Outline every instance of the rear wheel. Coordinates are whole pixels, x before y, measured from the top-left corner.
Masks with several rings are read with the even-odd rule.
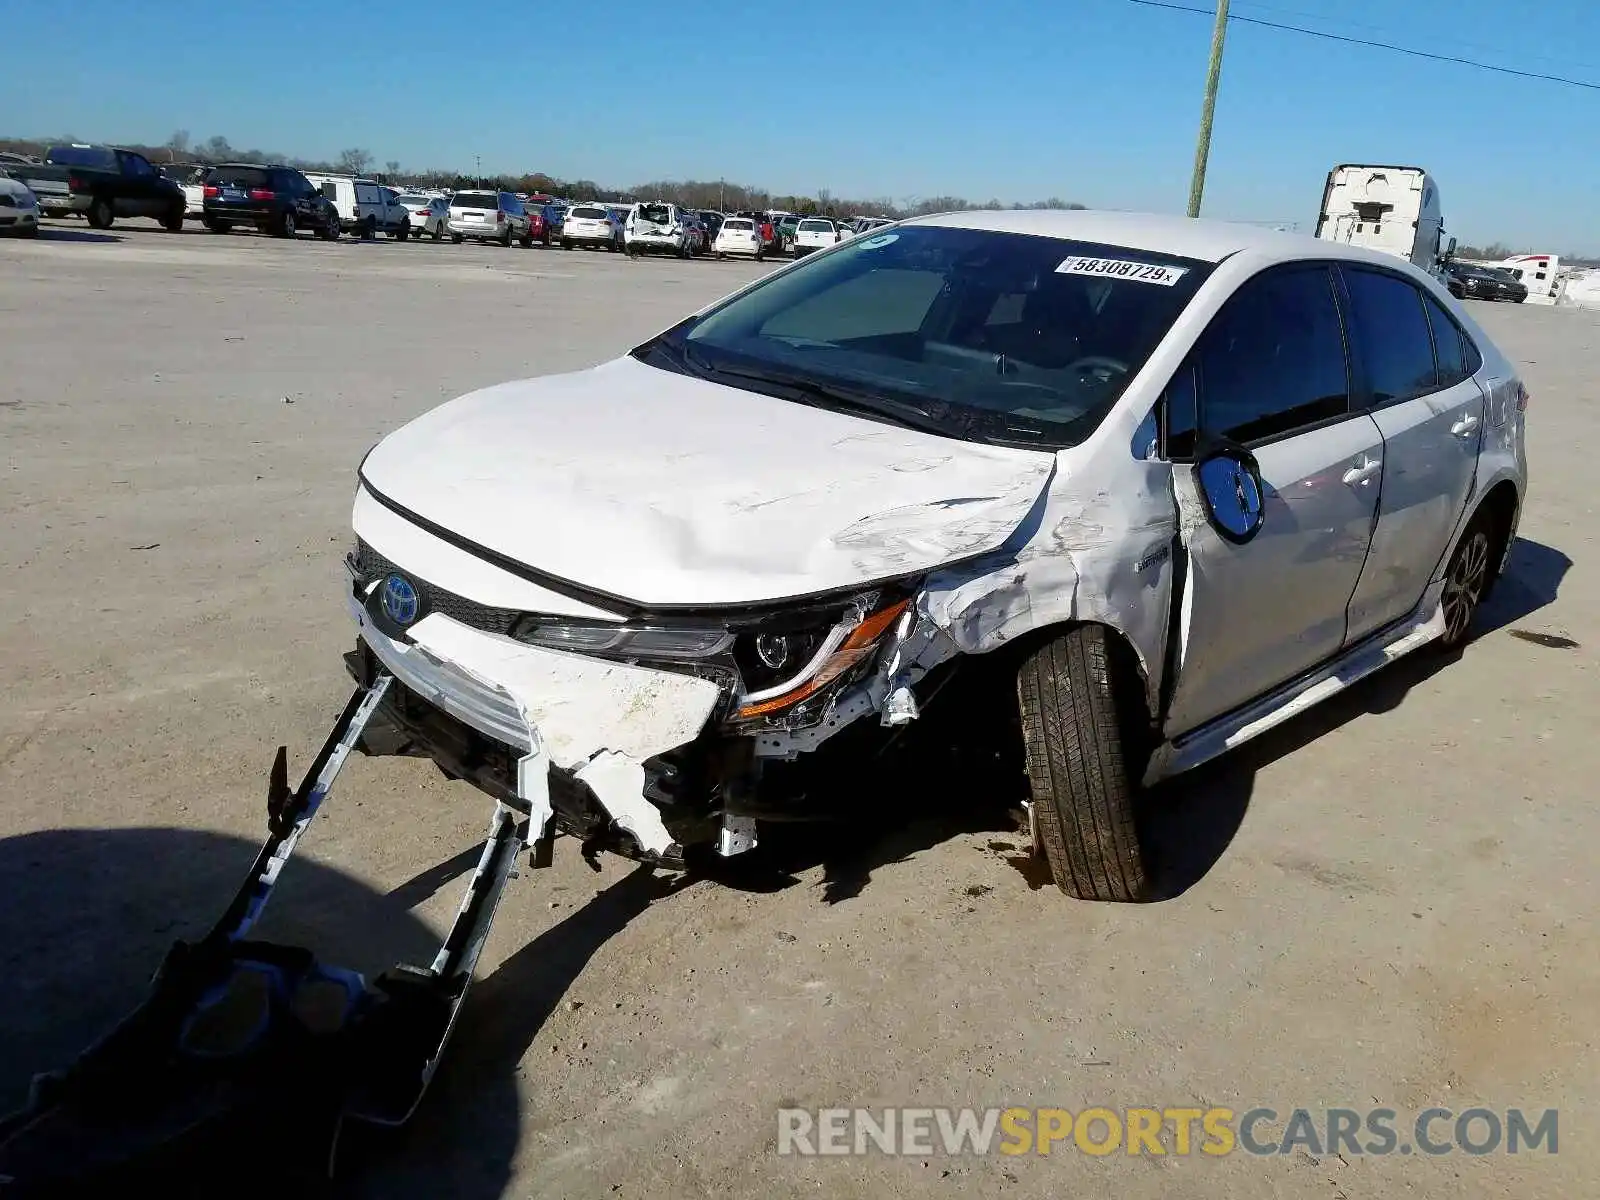
[[[207,217],[203,219],[203,224],[208,231],[218,234],[224,234],[229,232],[231,228],[231,223],[213,218]]]
[[[409,239],[411,230],[410,230],[409,218],[399,224],[392,235],[397,240],[403,242]]]
[[[531,248],[534,240],[531,228],[525,230],[519,239],[519,243],[524,248]]]
[[[104,230],[112,227],[114,220],[114,212],[111,202],[104,198],[97,198],[91,204],[86,214],[87,221],[92,228]]]
[[[442,222],[436,225],[432,233],[432,240],[437,241],[441,240],[444,231]]]
[[[1492,552],[1498,537],[1493,518],[1480,512],[1463,535],[1447,567],[1440,603],[1445,622],[1445,630],[1438,641],[1442,648],[1455,649],[1464,643],[1479,605],[1487,589],[1490,577]]]
[[[513,239],[513,229],[508,225],[500,239],[500,243],[504,248],[508,248],[512,245]]]
[[[1128,902],[1147,899],[1151,887],[1133,816],[1136,783],[1128,764],[1129,711],[1138,697],[1131,695],[1137,676],[1119,667],[1113,636],[1104,626],[1086,625],[1071,629],[1038,647],[1020,666],[1017,687],[1032,802],[1044,854],[1059,889],[1079,899]]]
[[[561,242],[562,248],[567,251],[572,251],[575,247],[573,242],[569,239],[563,238]]]
[[[184,227],[185,217],[185,210],[180,207],[166,215],[162,220],[162,224],[166,231],[174,233],[181,233]]]
[[[464,235],[457,233],[452,233],[451,237],[454,244],[460,244],[465,240]]]
[[[373,239],[376,235],[376,225],[375,218],[369,217],[360,225],[360,236],[365,239]]]
[[[280,237],[289,238],[295,237],[297,233],[297,226],[295,217],[292,209],[285,208],[281,215],[274,232]]]

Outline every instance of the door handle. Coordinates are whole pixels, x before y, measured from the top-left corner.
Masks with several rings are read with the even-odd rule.
[[[1465,438],[1470,436],[1477,431],[1480,421],[1478,415],[1465,415],[1451,426],[1451,433],[1458,437]]]
[[[1352,486],[1363,485],[1369,482],[1381,469],[1381,460],[1364,456],[1363,461],[1347,470],[1341,478],[1344,483]]]

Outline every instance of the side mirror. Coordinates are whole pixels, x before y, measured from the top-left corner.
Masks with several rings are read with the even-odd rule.
[[[1242,545],[1253,539],[1261,529],[1264,519],[1263,487],[1256,458],[1247,449],[1232,442],[1215,442],[1201,447],[1194,470],[1209,523],[1223,539],[1235,545]]]

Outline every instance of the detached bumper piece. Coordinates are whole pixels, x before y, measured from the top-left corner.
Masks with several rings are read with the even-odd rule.
[[[263,1135],[277,1141],[285,1129],[313,1155],[315,1168],[329,1172],[340,1126],[346,1118],[390,1126],[404,1123],[415,1111],[449,1039],[500,898],[529,832],[526,817],[498,803],[480,857],[451,928],[429,967],[398,966],[368,984],[356,973],[319,963],[309,950],[249,940],[280,873],[390,686],[393,678],[381,673],[369,686],[358,688],[297,790],[288,789],[285,750],[279,749],[269,782],[267,837],[246,880],[215,927],[200,942],[175,944],[156,974],[148,1000],[64,1071],[36,1078],[26,1107],[0,1122],[0,1198],[104,1194],[103,1183],[180,1170],[215,1141],[255,1124],[254,1144],[232,1157],[233,1179],[249,1175]]]

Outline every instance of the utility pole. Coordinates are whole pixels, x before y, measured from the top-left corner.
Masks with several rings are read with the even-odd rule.
[[[1230,0],[1218,0],[1217,14],[1213,32],[1202,115],[1196,150],[1187,215],[1194,219],[1200,215],[1212,133],[1215,105],[1221,69]]]
[[[476,177],[476,187],[482,189],[481,161],[481,155],[475,155]]]

